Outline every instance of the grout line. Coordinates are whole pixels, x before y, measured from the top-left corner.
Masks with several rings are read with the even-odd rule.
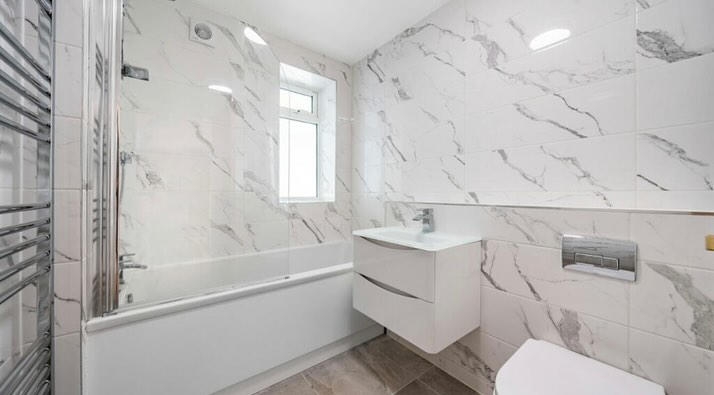
[[[436,395],[450,395],[448,394],[442,394],[439,392],[434,388],[430,386],[423,381],[419,379],[417,379],[413,381],[418,381],[428,388],[430,390]]]
[[[308,385],[315,395],[319,395],[318,393],[314,388],[309,380],[305,377],[304,372],[311,368],[308,368],[299,373],[299,374]],[[315,366],[317,366],[316,364]]]
[[[425,372],[413,379],[394,391],[392,394],[396,394],[403,389],[414,382],[419,380],[419,378],[425,374],[427,373]],[[427,372],[432,370],[436,367],[432,365],[432,367],[431,368],[427,370]]]

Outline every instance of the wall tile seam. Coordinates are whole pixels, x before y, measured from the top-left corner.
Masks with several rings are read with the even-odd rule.
[[[677,343],[677,345],[682,346],[686,348],[688,347],[694,349],[698,351],[702,351],[706,354],[709,354],[709,358],[714,359],[714,350],[711,350],[687,343],[654,333],[634,327],[629,327],[628,330],[630,336],[628,340],[631,339],[632,334],[638,332],[656,337],[663,341],[668,341],[673,343]],[[629,340],[627,344],[631,344]]]
[[[640,258],[638,250],[638,256],[637,263],[640,264],[650,263],[669,266],[671,267],[689,270],[708,272],[714,272],[714,263],[711,269],[693,266],[689,266],[681,263],[652,259]],[[549,246],[543,245],[531,244],[515,241],[511,241],[498,239],[484,238],[481,243],[493,242],[513,245],[519,247],[557,251],[562,250],[558,247]],[[633,237],[629,237],[629,241],[637,242]],[[633,282],[630,286],[635,286],[639,283]],[[714,253],[712,253],[713,257]]]
[[[506,291],[503,291],[491,286],[484,285],[482,280],[481,289],[486,288],[493,291],[503,294],[508,295],[532,303],[536,303],[543,306],[554,307],[559,309],[571,311],[576,313],[580,316],[583,316],[590,319],[601,321],[624,328],[629,328],[629,326],[625,324],[617,322],[597,316],[588,313],[582,312],[576,309],[566,307],[546,301],[540,301],[532,299],[516,294],[511,293]],[[629,298],[626,302],[629,310],[629,305],[630,303]],[[493,337],[496,337],[495,334],[487,333]]]
[[[626,136],[631,137],[635,137],[639,132],[634,129],[628,131],[602,135],[595,135],[582,138],[568,138],[538,143],[522,145],[503,146],[498,148],[470,150],[465,149],[461,155],[469,155],[483,153],[491,153],[501,151],[514,151],[523,148],[532,148],[558,144],[592,141],[597,141],[602,139]]]
[[[699,271],[707,273],[714,273],[714,264],[712,264],[712,269],[693,266],[688,266],[683,264],[657,260],[655,259],[645,259],[638,257],[637,263],[641,265],[651,263],[657,265],[662,265],[672,267],[676,269],[682,269],[692,271]],[[633,285],[637,285],[634,282]]]
[[[657,127],[655,128],[641,129],[637,129],[636,132],[638,134],[655,133],[658,131],[662,131],[670,129],[685,127],[694,126],[700,126],[710,124],[714,124],[714,116],[712,120],[704,121],[700,121],[680,123]]]
[[[642,328],[630,325],[629,323],[626,325],[579,311],[548,302],[538,301],[515,294],[499,290],[491,286],[487,286],[482,283],[480,288],[488,288],[488,289],[531,302],[537,303],[541,305],[550,306],[557,308],[576,312],[580,316],[584,316],[589,318],[606,322],[610,324],[625,328],[629,331],[632,330],[641,332],[652,335],[683,345],[706,351],[714,356],[714,351],[689,343],[658,334]],[[501,338],[496,334],[485,331],[483,328],[478,328],[481,332],[502,342],[513,346],[517,348],[518,346],[511,343]],[[630,302],[630,297],[627,301],[628,307],[628,320],[629,322]],[[628,340],[627,345],[629,354],[630,340],[630,336],[628,333]]]

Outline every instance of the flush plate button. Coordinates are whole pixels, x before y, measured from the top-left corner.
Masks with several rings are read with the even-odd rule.
[[[636,254],[637,248],[634,242],[629,241],[574,235],[562,235],[562,265],[564,269],[582,272],[635,282],[636,274]]]

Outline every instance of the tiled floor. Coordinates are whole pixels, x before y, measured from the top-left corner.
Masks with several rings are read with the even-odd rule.
[[[325,361],[270,387],[258,393],[260,395],[377,395],[385,394],[408,395],[478,395],[477,393],[387,336],[381,336],[368,342]]]

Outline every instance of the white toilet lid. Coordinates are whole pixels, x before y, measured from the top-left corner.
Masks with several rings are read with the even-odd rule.
[[[663,387],[642,378],[573,352],[540,340],[529,339],[519,349],[503,366],[498,373],[494,384],[498,395],[616,395],[665,395]]]

